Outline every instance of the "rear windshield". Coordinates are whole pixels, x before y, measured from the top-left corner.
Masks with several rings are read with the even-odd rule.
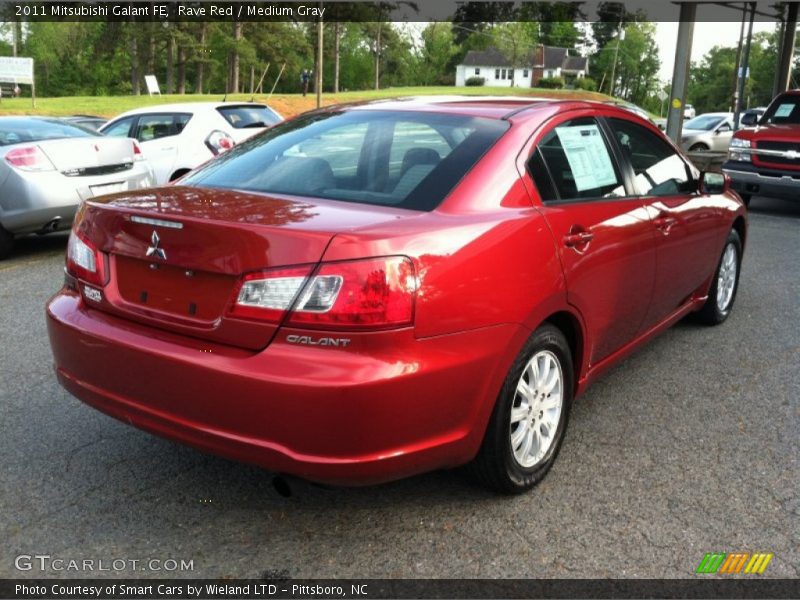
[[[34,142],[46,140],[79,137],[90,137],[101,135],[83,126],[58,120],[42,119],[13,119],[0,119],[0,146],[4,146],[27,142]]]
[[[767,123],[776,124],[800,124],[800,95],[786,95],[777,97],[770,105],[759,123],[763,124]]]
[[[242,105],[243,106],[227,106],[217,108],[218,112],[223,116],[230,125],[237,129],[264,127],[280,122],[282,119],[273,111],[266,106],[262,106]]]
[[[317,197],[367,204],[393,206],[418,210],[433,210],[479,159],[510,126],[506,121],[465,116],[415,112],[356,110],[312,114],[289,121],[247,141],[185,178],[182,183],[209,187],[232,188],[258,192]]]

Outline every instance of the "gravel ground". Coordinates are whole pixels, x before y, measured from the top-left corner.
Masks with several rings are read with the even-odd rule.
[[[14,255],[0,264],[1,331],[0,358],[0,540],[0,577],[92,575],[84,573],[14,569],[15,556],[42,554],[61,559],[192,560],[194,569],[175,573],[129,567],[98,575],[221,577],[258,577],[265,572],[304,577],[691,577],[706,551],[774,552],[766,576],[796,578],[800,569],[798,492],[800,421],[800,206],[755,198],[738,302],[729,321],[715,329],[682,322],[599,380],[576,404],[565,444],[551,473],[531,494],[500,498],[472,485],[459,471],[439,472],[372,488],[330,489],[297,483],[289,499],[276,494],[268,472],[211,456],[137,431],[80,403],[56,385],[45,328],[43,304],[60,285],[65,235],[21,240]]]

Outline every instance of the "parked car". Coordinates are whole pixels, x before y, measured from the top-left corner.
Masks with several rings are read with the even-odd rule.
[[[110,196],[85,203],[74,226],[68,251],[66,284],[47,304],[49,334],[60,384],[83,401],[127,423],[232,458],[312,480],[336,483],[373,483],[470,462],[479,479],[503,493],[523,491],[542,479],[559,452],[573,399],[610,366],[690,312],[709,325],[724,322],[733,307],[746,234],[746,210],[722,174],[701,174],[656,127],[625,109],[592,102],[429,98],[330,108],[300,116],[234,148],[172,186]]]
[[[95,131],[99,131],[103,125],[107,124],[108,119],[101,117],[89,115],[75,115],[67,117],[63,117],[63,120],[75,124],[90,128]]]
[[[723,152],[727,151],[733,132],[733,113],[706,113],[689,120],[683,125],[681,141],[681,146],[684,150],[695,151],[708,151]]]
[[[684,119],[691,119],[695,118],[696,114],[696,111],[692,104],[686,104],[684,108]]]
[[[250,103],[197,102],[151,106],[126,112],[111,121],[99,130],[105,135],[113,137],[132,137],[138,140],[144,154],[152,164],[157,184],[162,184],[175,180],[204,162],[282,120],[279,114],[264,104]]]
[[[133,190],[152,185],[153,179],[152,173],[135,141],[130,139],[107,139],[88,129],[56,118],[30,117],[0,117],[0,259],[5,258],[12,249],[14,237],[30,233],[46,233],[70,228],[77,208],[83,200],[114,191]]]
[[[748,109],[743,112],[740,117],[740,125],[742,126],[749,127],[757,125],[759,120],[766,110],[766,107],[757,107],[755,108]]]
[[[741,129],[735,133],[731,141],[727,162],[721,168],[731,178],[733,187],[748,205],[753,194],[796,201],[800,198],[800,90],[792,90],[779,95],[771,102],[755,128]]]

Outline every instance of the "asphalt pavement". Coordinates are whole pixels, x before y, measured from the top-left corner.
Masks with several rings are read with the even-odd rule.
[[[377,487],[333,489],[298,483],[288,498],[276,493],[269,472],[212,456],[141,432],[83,405],[56,384],[45,327],[44,304],[61,284],[66,235],[21,239],[12,257],[0,263],[0,535],[0,577],[109,576],[258,577],[266,574],[300,577],[692,577],[705,552],[774,552],[764,577],[800,576],[800,448],[800,204],[753,199],[749,237],[736,307],[726,324],[712,329],[683,321],[604,376],[576,403],[562,453],[545,481],[527,495],[501,498],[476,486],[458,470],[433,473]],[[94,560],[94,571],[73,570],[71,561]]]

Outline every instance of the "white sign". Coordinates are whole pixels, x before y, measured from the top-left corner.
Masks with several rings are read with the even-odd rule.
[[[663,90],[658,90],[657,95],[658,99],[663,102],[664,101],[669,97],[667,93]]]
[[[0,57],[0,82],[33,85],[33,67],[34,63],[32,58],[16,57]]]
[[[794,103],[785,103],[780,105],[779,106],[773,116],[775,117],[782,118],[789,117],[794,109],[795,105]]]
[[[155,75],[145,75],[145,81],[148,91],[149,95],[151,96],[155,94],[161,95],[157,79]]]
[[[582,126],[556,127],[556,131],[570,166],[577,191],[583,191],[617,184],[616,174],[605,143],[597,125],[584,125]]]

